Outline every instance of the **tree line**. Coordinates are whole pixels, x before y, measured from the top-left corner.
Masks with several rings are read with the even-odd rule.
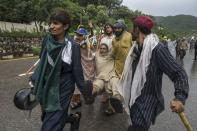
[[[126,6],[122,5],[122,0],[1,0],[0,3],[0,21],[3,21],[19,23],[29,23],[34,22],[36,26],[37,32],[40,32],[39,28],[43,23],[47,24],[48,22],[48,18],[53,9],[61,7],[62,8],[66,9],[70,14],[72,18],[72,26],[71,30],[75,30],[79,26],[77,25],[82,25],[86,26],[88,25],[88,21],[93,21],[94,26],[97,27],[102,27],[105,23],[109,23],[113,24],[117,19],[124,19],[128,29],[132,29],[132,22],[131,22],[136,16],[144,14],[140,11],[136,10],[135,11],[130,9]],[[162,38],[166,33],[170,36],[175,35],[163,30],[158,30],[157,26],[162,26],[156,24],[154,31],[160,34]],[[154,20],[154,16],[149,16],[152,17]]]
[[[122,5],[122,0],[1,0],[0,3],[0,20],[3,21],[13,22],[20,23],[28,23],[35,22],[36,25],[39,26],[43,23],[47,23],[49,14],[54,10],[52,9],[59,7],[64,8],[68,10],[72,18],[72,21],[73,25],[78,26],[76,25],[82,24],[87,25],[88,21],[92,20],[95,25],[99,26],[104,24],[108,22],[112,23],[121,18],[125,20],[127,24],[131,24],[130,22],[132,18],[137,17],[135,16],[139,15],[143,13],[139,11],[134,11],[130,10],[127,6]]]

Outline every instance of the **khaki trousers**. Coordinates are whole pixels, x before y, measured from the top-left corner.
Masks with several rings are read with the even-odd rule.
[[[109,81],[105,81],[101,79],[95,79],[95,81],[93,83],[93,87],[97,93],[97,94],[101,94],[104,90],[105,91],[110,94],[110,95],[115,96],[119,95],[119,93],[117,89],[117,85],[119,80],[120,79],[116,77],[112,77]]]

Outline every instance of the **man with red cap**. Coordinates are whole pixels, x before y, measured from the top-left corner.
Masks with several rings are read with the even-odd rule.
[[[132,125],[128,127],[128,131],[148,131],[151,124],[154,124],[157,115],[164,110],[164,99],[161,91],[162,83],[162,76],[164,72],[173,82],[175,90],[174,94],[175,96],[171,103],[171,108],[173,112],[179,113],[184,110],[184,103],[188,96],[189,88],[187,75],[183,68],[178,64],[176,63],[175,59],[171,56],[169,51],[167,47],[159,42],[159,39],[156,34],[150,32],[153,26],[153,22],[151,18],[147,16],[138,16],[134,21],[133,40],[136,41],[130,50],[125,62],[124,70],[119,83],[119,93],[124,97],[126,111],[130,114]]]

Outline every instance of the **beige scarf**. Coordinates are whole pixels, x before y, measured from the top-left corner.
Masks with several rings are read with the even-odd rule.
[[[108,54],[105,56],[99,56],[101,55],[97,52],[95,57],[96,67],[96,79],[101,79],[105,81],[109,81],[110,78],[112,74],[111,74],[114,67],[114,59],[110,58],[108,55]]]

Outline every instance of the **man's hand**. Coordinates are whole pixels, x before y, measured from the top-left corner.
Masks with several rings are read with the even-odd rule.
[[[82,92],[85,102],[85,103],[89,105],[94,103],[94,97],[92,93],[93,87],[92,82],[90,80],[86,80],[88,81],[85,81],[85,86]]]
[[[88,23],[89,27],[92,28],[93,28],[92,20],[89,20]]]
[[[180,113],[184,111],[184,106],[182,102],[178,100],[172,100],[170,103],[170,107],[172,111],[173,112]]]

